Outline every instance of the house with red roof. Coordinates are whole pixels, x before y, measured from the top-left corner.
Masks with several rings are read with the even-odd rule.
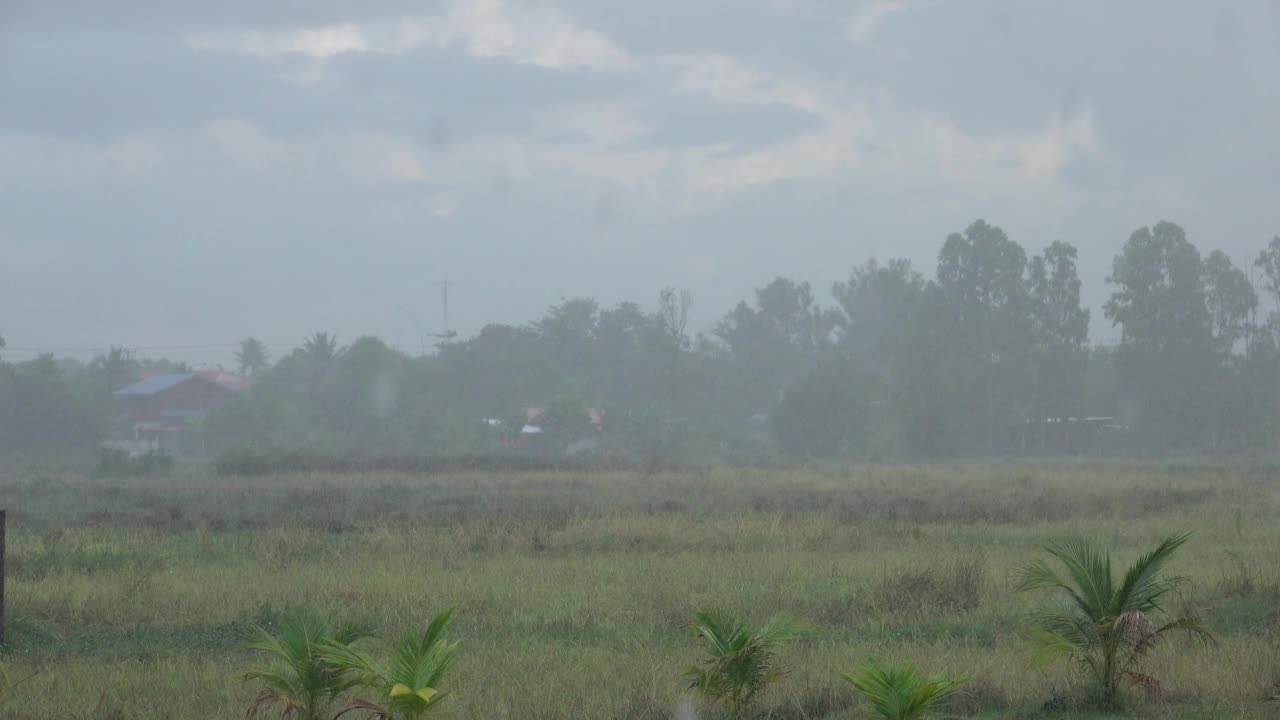
[[[118,440],[124,440],[139,449],[164,451],[174,453],[194,453],[199,451],[192,433],[208,413],[244,385],[243,380],[220,371],[203,371],[193,373],[149,374],[138,381],[115,391],[113,395],[120,407],[114,429]]]

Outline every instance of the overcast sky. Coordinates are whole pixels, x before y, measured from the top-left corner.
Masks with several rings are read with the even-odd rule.
[[[1095,338],[1114,336],[1099,309],[1111,260],[1134,227],[1165,219],[1181,223],[1204,252],[1220,247],[1244,264],[1280,229],[1280,2],[1183,0],[1050,2],[766,0],[356,1],[0,0],[0,331],[19,360],[31,349],[213,345],[258,335],[278,354],[315,329],[336,332],[343,341],[372,333],[408,350],[440,325],[440,279],[451,277],[451,325],[465,335],[490,322],[524,323],[568,296],[652,304],[663,285],[693,290],[700,330],[777,274],[810,281],[825,303],[831,284],[868,257],[908,256],[929,276],[942,239],[979,217],[1001,226],[1032,253],[1057,238],[1078,245]],[[222,348],[150,352],[195,361],[228,357]]]

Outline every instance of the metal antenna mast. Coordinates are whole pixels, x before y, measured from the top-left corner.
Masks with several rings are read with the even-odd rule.
[[[433,333],[429,335],[432,337],[446,341],[456,337],[457,333],[449,329],[449,283],[448,274],[446,270],[443,278],[442,285],[442,308],[443,330],[441,333]]]

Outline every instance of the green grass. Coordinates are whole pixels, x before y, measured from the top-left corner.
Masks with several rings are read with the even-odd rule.
[[[1073,704],[1076,680],[1067,666],[1032,667],[1021,621],[1039,598],[1009,592],[1006,573],[1048,540],[1082,535],[1112,548],[1123,563],[1176,530],[1196,532],[1171,569],[1193,581],[1179,602],[1203,611],[1222,642],[1210,650],[1177,640],[1148,665],[1170,690],[1167,704],[1156,706],[1133,694],[1127,716],[1274,718],[1280,707],[1264,701],[1280,674],[1280,565],[1280,473],[1263,466],[969,464],[782,471],[723,469],[666,474],[268,476],[248,479],[218,477],[196,467],[149,479],[91,479],[67,470],[0,470],[0,506],[9,508],[7,643],[0,656],[16,686],[0,707],[0,718],[239,718],[258,690],[235,679],[249,659],[235,647],[291,604],[312,604],[336,619],[367,623],[388,639],[423,628],[435,612],[457,606],[450,636],[464,643],[447,680],[446,718],[667,718],[689,701],[681,674],[700,654],[686,627],[696,607],[731,606],[754,618],[790,614],[815,627],[814,636],[780,651],[790,676],[760,697],[761,716],[800,720],[870,717],[869,710],[837,675],[871,656],[969,679],[947,706],[950,716],[1093,718]]]

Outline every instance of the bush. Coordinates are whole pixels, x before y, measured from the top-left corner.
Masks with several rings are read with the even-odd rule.
[[[171,456],[161,451],[151,451],[135,456],[120,448],[106,446],[99,449],[96,465],[92,474],[98,477],[136,477],[149,476],[159,472],[166,472],[173,469],[175,462]]]
[[[934,706],[946,699],[956,687],[964,683],[965,679],[923,678],[911,665],[881,665],[869,658],[857,673],[842,673],[841,677],[851,684],[867,699],[878,714],[885,720],[913,720],[926,716]]]
[[[948,564],[931,567],[901,569],[878,578],[872,589],[877,610],[889,613],[941,610],[954,612],[977,609],[981,599],[981,591],[986,579],[986,563],[982,557],[957,558]]]
[[[1021,591],[1048,590],[1060,596],[1059,602],[1045,606],[1034,616],[1039,655],[1044,658],[1068,658],[1077,662],[1093,676],[1102,706],[1117,707],[1122,682],[1141,688],[1150,696],[1160,698],[1166,693],[1158,679],[1141,671],[1142,662],[1151,651],[1161,646],[1171,632],[1185,632],[1206,643],[1214,641],[1199,618],[1192,615],[1166,617],[1163,600],[1182,584],[1182,578],[1164,573],[1178,549],[1188,541],[1190,533],[1174,534],[1135,561],[1119,579],[1113,575],[1110,553],[1086,541],[1050,543],[1043,548],[1063,569],[1062,573],[1042,559],[1022,566],[1015,573],[1015,589]]]
[[[637,465],[612,457],[549,457],[526,455],[484,455],[449,457],[393,455],[331,454],[300,452],[242,453],[224,456],[215,461],[215,469],[220,475],[257,476],[290,473],[324,473],[345,474],[379,472],[423,474],[443,474],[465,472],[507,473],[526,472],[594,472],[637,469]]]
[[[697,613],[690,628],[705,646],[709,656],[701,665],[690,667],[685,676],[691,680],[690,688],[698,690],[713,703],[723,703],[735,718],[740,717],[756,696],[765,686],[782,678],[785,672],[776,663],[776,651],[785,643],[803,637],[807,632],[804,626],[785,616],[775,617],[757,631],[747,626],[737,613],[725,610],[712,610]]]

